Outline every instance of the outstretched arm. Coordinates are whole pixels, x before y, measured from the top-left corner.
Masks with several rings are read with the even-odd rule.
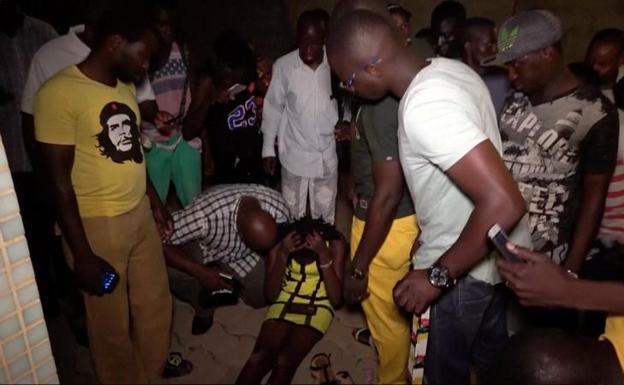
[[[603,311],[624,314],[624,282],[603,282],[580,279],[576,279],[563,268],[557,265],[546,256],[509,243],[506,247],[524,261],[520,263],[508,261],[501,258],[497,259],[497,263],[500,273],[507,282],[509,287],[514,291],[523,305],[528,306],[558,306],[586,310]]]
[[[163,250],[167,266],[168,266],[185,273],[197,279],[203,287],[211,291],[223,288],[232,289],[232,285],[219,275],[220,270],[214,267],[209,267],[198,261],[197,261],[186,254],[182,247],[168,244],[163,244]]]

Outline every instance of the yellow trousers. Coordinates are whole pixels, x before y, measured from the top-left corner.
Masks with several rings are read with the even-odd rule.
[[[410,345],[411,321],[401,314],[393,299],[393,289],[397,282],[405,276],[410,270],[410,250],[419,233],[415,215],[394,220],[386,239],[371,263],[368,272],[368,289],[370,296],[361,303],[378,353],[378,383],[389,384],[407,384],[407,369]],[[351,240],[351,250],[354,255],[360,242],[364,230],[365,222],[354,217],[352,225]]]
[[[119,274],[120,279],[113,292],[100,297],[84,294],[89,344],[98,377],[102,384],[133,384],[154,382],[160,378],[168,355],[172,314],[172,301],[160,238],[146,197],[136,208],[127,213],[114,217],[82,218],[83,226],[89,243],[94,253],[110,263]],[[69,265],[73,268],[73,257],[66,242],[64,242],[65,255]]]

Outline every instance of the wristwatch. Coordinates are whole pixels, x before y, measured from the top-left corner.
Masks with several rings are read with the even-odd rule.
[[[442,290],[446,290],[454,286],[457,281],[451,277],[448,268],[441,264],[437,262],[427,270],[428,279],[431,285],[437,288]]]

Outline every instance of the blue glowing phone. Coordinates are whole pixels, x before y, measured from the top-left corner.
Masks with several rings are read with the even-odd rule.
[[[101,283],[103,291],[107,294],[111,293],[115,288],[119,280],[119,276],[116,272],[112,271],[107,271],[102,275],[102,279]]]

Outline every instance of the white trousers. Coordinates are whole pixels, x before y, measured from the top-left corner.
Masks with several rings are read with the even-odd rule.
[[[291,173],[282,166],[282,194],[286,201],[291,211],[293,218],[298,219],[305,216],[307,205],[307,199],[309,196],[310,206],[310,212],[313,219],[321,218],[330,224],[334,224],[337,189],[338,174],[337,170],[325,177],[317,178],[311,178],[299,176]]]

